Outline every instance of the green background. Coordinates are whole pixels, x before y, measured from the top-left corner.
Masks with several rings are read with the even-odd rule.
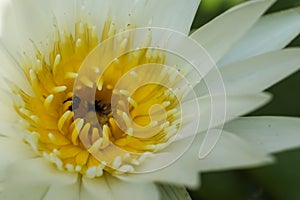
[[[202,186],[197,190],[191,190],[189,191],[193,199],[208,200],[300,200],[300,149],[276,154],[277,161],[276,164],[264,167],[247,170],[224,171],[215,173],[206,173],[201,175]],[[274,97],[271,103],[261,109],[249,115],[278,115],[295,116],[300,117],[300,72],[298,72],[267,90],[272,93]],[[195,19],[192,28],[197,28],[204,24],[230,7],[244,0],[203,0]],[[290,8],[300,6],[300,0],[278,0],[268,12],[272,12]],[[300,36],[299,36],[288,46],[300,46]]]

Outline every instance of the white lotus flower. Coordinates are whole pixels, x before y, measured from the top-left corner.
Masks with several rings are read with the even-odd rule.
[[[149,85],[142,88],[140,93],[131,96],[120,89],[119,93],[127,98],[132,107],[132,115],[138,116],[135,121],[141,125],[148,124],[152,119],[142,117],[153,104],[160,104],[166,108],[168,120],[159,135],[144,139],[135,138],[130,130],[126,113],[121,111],[121,117],[128,129],[126,133],[116,126],[109,101],[112,95],[111,89],[125,72],[118,74],[118,63],[131,68],[138,64],[157,63],[164,63],[165,55],[154,52],[149,55],[141,50],[136,54],[128,54],[112,63],[112,66],[97,83],[96,101],[91,105],[87,103],[82,108],[88,108],[84,114],[89,115],[91,106],[96,111],[102,131],[92,123],[88,123],[79,117],[73,120],[75,113],[83,99],[73,94],[73,85],[83,61],[100,42],[122,31],[121,27],[128,29],[151,26],[172,29],[187,35],[200,0],[167,0],[161,1],[111,0],[70,0],[62,1],[30,0],[26,1],[16,0],[6,9],[2,28],[1,71],[1,87],[0,170],[1,199],[21,199],[25,200],[46,199],[152,199],[190,199],[183,186],[198,187],[198,172],[257,166],[269,163],[273,160],[270,153],[298,147],[300,143],[300,119],[280,117],[239,117],[263,105],[269,100],[270,96],[262,91],[299,69],[300,65],[300,48],[282,49],[300,33],[300,9],[297,8],[261,17],[263,13],[273,4],[274,0],[254,0],[234,7],[194,32],[191,37],[205,48],[211,57],[218,65],[227,93],[226,97],[215,93],[210,93],[216,100],[216,106],[222,105],[222,98],[226,98],[226,123],[222,131],[222,117],[211,128],[205,120],[210,118],[208,110],[200,113],[209,115],[200,118],[200,132],[189,149],[175,162],[164,168],[146,173],[133,173],[138,169],[151,167],[151,159],[158,158],[162,161],[191,139],[194,127],[189,122],[182,124],[177,121],[179,100],[168,95],[162,99],[157,95],[169,89]],[[199,159],[199,150],[208,127],[212,133],[222,133],[216,145],[206,157]],[[203,110],[210,106],[210,99],[204,84],[200,83],[195,87],[199,97],[196,102]],[[94,153],[107,152],[112,159],[108,164],[96,158]],[[133,154],[121,154],[109,148],[110,141]],[[194,101],[183,104],[182,113],[193,112]],[[183,127],[179,133],[183,136],[171,141],[172,130],[179,131],[179,126]],[[167,186],[158,188],[154,182],[175,184],[180,186]],[[96,84],[88,79],[83,79],[85,89]],[[128,40],[123,40],[116,44],[118,48],[126,47]],[[207,73],[207,81],[214,77],[211,73]],[[151,122],[153,127],[158,126],[158,121]],[[155,99],[152,95],[151,90],[155,91]],[[142,74],[144,79],[148,74]],[[85,145],[85,140],[91,144]],[[109,48],[105,53],[110,54]],[[131,76],[137,75],[132,71]]]

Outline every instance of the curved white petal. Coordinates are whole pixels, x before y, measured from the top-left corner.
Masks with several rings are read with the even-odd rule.
[[[182,184],[191,187],[195,187],[195,188],[199,186],[199,180],[200,180],[198,175],[199,169],[190,162],[182,159],[185,155],[176,160],[174,163],[166,163],[165,167],[161,169],[155,171],[144,173],[121,175],[118,177],[123,180],[135,183],[144,182],[159,182],[178,185],[178,184]],[[184,144],[183,140],[185,140],[188,145],[190,138],[181,139],[180,144],[172,144],[167,148],[171,151],[164,150],[166,151],[160,153],[154,154],[156,159],[154,164],[150,159],[145,162],[141,167],[146,164],[148,169],[150,164],[154,168],[157,164],[155,163],[160,161],[165,162],[165,160],[170,161],[169,157],[174,155],[173,154],[170,149],[174,148],[173,150],[177,150],[176,147],[179,145]],[[191,158],[198,161],[198,156]],[[162,163],[158,163],[159,167]]]
[[[198,171],[202,172],[222,170],[241,168],[252,167],[267,164],[274,160],[263,151],[261,151],[254,146],[229,132],[223,131],[215,146],[208,156],[203,159],[199,159],[199,151],[204,139],[204,135],[200,134],[197,136],[193,144],[184,155],[171,165],[163,169],[154,172],[134,175],[123,176],[120,178],[130,181],[157,181],[181,184],[185,184],[189,187],[197,187],[199,183],[198,180]],[[219,129],[214,131],[220,131]]]
[[[131,182],[139,183],[140,182],[151,182],[149,181],[160,182],[170,184],[181,184],[186,185],[186,186],[191,188],[195,188],[199,187],[200,183],[199,176],[199,168],[195,166],[187,166],[194,163],[183,161],[178,160],[177,162],[171,165],[166,168],[156,171],[148,173],[133,175],[132,175],[125,177],[120,177],[120,179]],[[194,157],[194,159],[199,159],[196,157]],[[187,163],[182,163],[185,162]]]
[[[109,1],[111,0],[104,0],[100,1],[96,0],[87,1],[81,0],[71,0],[63,1],[55,0],[51,1],[43,0],[29,0],[25,2],[20,0],[14,0],[12,6],[6,10],[3,26],[3,42],[13,54],[19,52],[20,48],[23,50],[31,46],[32,40],[36,45],[52,36],[58,28],[61,31],[73,31],[75,23],[79,20],[87,20],[88,23],[96,26],[100,36],[105,22],[108,18],[114,22],[117,29],[121,28],[125,29],[127,25],[132,24],[138,27],[152,26],[173,29],[187,34],[189,32],[193,19],[198,7],[200,0],[191,0],[185,1],[175,0],[167,0],[163,1],[153,0],[149,1],[145,0],[138,1],[134,0],[125,1],[121,0]]]
[[[219,66],[221,66],[254,56],[281,49],[285,47],[288,43],[300,33],[300,7],[283,11],[272,14],[267,15],[261,18],[251,29],[218,63]]]
[[[232,132],[256,146],[265,151],[270,152],[277,152],[292,149],[300,146],[300,118],[284,117],[268,117],[263,116],[261,117],[249,117],[237,119],[227,124],[224,129]]]
[[[183,125],[181,129],[181,133],[178,133],[177,140],[183,138],[193,135],[195,131],[198,132],[202,132],[207,130],[221,125],[233,119],[246,114],[262,106],[268,102],[271,98],[269,94],[265,93],[259,93],[255,94],[227,94],[226,96],[217,94],[209,96],[204,96],[194,100],[186,102],[181,105],[185,115],[184,114],[183,119],[187,118],[192,119],[199,119],[198,130],[194,130],[196,125],[190,126],[188,123]],[[199,106],[198,113],[195,105]],[[197,101],[196,103],[193,101]]]
[[[19,199],[30,200],[40,200],[47,190],[47,185],[39,183],[34,183],[30,181],[30,180],[37,175],[35,173],[27,174],[27,180],[23,180],[22,177],[16,177],[16,179],[9,177],[10,171],[10,167],[19,162],[19,167],[23,167],[20,163],[24,162],[28,159],[32,159],[36,156],[29,146],[15,139],[0,136],[0,158],[1,156],[0,165],[0,186],[1,190],[0,195],[0,199],[11,200]]]
[[[0,184],[1,190],[0,195],[0,199],[7,200],[33,200],[41,200],[47,192],[48,191],[48,187],[47,185],[35,184],[27,184],[15,182],[11,182],[11,183]]]
[[[15,137],[19,137],[20,133],[24,133],[24,126],[20,120],[20,116],[16,111],[19,105],[24,103],[24,102],[16,97],[15,95],[13,98],[13,95],[11,91],[10,92],[6,85],[0,85],[0,98],[1,96],[0,103],[0,110],[2,114],[0,116],[0,135],[4,135],[12,138]],[[7,82],[3,83],[7,85]],[[0,80],[1,82],[1,77]]]
[[[208,51],[214,61],[217,63],[227,52],[255,23],[259,18],[274,2],[274,0],[254,0],[239,5],[229,10],[216,18],[193,33],[191,36],[194,39]]]
[[[54,200],[58,199],[69,200],[80,200],[80,181],[82,180],[79,180],[75,183],[70,185],[62,186],[49,186],[48,190],[47,191],[43,197],[43,200]]]
[[[253,167],[268,164],[274,160],[263,151],[261,151],[251,144],[246,141],[227,131],[223,131],[216,145],[211,152],[207,157],[200,161],[201,171],[211,171],[232,169],[248,167]]]
[[[7,167],[11,165],[17,161],[21,161],[32,158],[36,156],[34,152],[32,151],[28,145],[26,145],[22,142],[11,138],[0,136],[0,158],[1,156],[0,163],[0,179],[4,179],[3,178],[7,173]]]
[[[90,20],[101,28],[105,20],[109,17],[115,24],[117,28],[126,28],[127,25],[133,25],[138,27],[142,27],[151,26],[171,29],[187,34],[189,31],[194,17],[198,7],[200,3],[200,0],[189,0],[185,1],[177,0],[167,0],[163,1],[155,0],[138,0],[140,1],[132,0],[125,1],[121,0],[113,0],[115,1],[106,0],[102,1],[94,0],[89,1],[79,0],[78,3],[78,12],[82,12],[86,14],[86,18]]]
[[[128,183],[111,176],[111,175],[106,174],[102,177],[95,179],[91,179],[83,178],[82,180],[81,199],[97,200],[102,199],[112,200],[119,199],[127,199],[138,200],[142,199],[149,200],[159,200],[159,193],[157,187],[152,183]]]
[[[13,127],[13,124],[11,124],[17,121],[15,120],[19,117],[14,109],[12,99],[7,93],[7,92],[2,90],[5,90],[0,87],[0,94],[1,98],[0,103],[0,110],[2,114],[1,116],[0,114],[0,133],[5,134],[3,133],[10,132],[16,131],[13,128],[9,129],[6,128],[8,127]]]
[[[112,200],[112,193],[111,189],[108,185],[104,177],[105,176],[98,178],[94,179],[82,178],[81,193],[81,198],[83,199],[87,199],[94,200],[103,199]]]
[[[0,61],[1,59],[0,68],[0,84],[1,90],[7,92],[8,90],[9,92],[8,87],[11,81],[14,85],[18,86],[24,90],[25,92],[29,93],[33,90],[30,87],[25,75],[21,68],[18,64],[16,60],[11,56],[2,44],[0,44]]]
[[[168,166],[171,159],[177,158],[179,151],[188,148],[193,137],[197,131],[193,129],[194,125],[190,127],[188,123],[181,128],[182,132],[178,133],[174,143],[169,146],[161,153],[155,154],[155,161],[151,163],[151,159],[145,163],[145,167],[140,166],[139,170],[146,171],[151,171],[159,166],[160,168],[165,161],[166,168],[154,172],[134,176],[134,178],[148,179],[161,182],[176,183],[178,182],[192,187],[197,186],[199,180],[197,174],[197,172],[202,169],[198,167],[192,168],[196,164],[192,164],[188,167],[186,166],[189,161],[185,160],[181,162],[181,158],[174,164]],[[225,97],[226,103],[226,110],[225,120],[222,113],[218,115],[218,108],[224,105],[224,96],[212,96],[216,100],[214,105],[216,113],[213,114],[217,117],[212,123],[210,128],[222,125],[222,123],[233,119],[241,115],[245,114],[262,105],[270,99],[269,95],[263,93],[261,94],[237,95],[228,95]],[[197,138],[204,136],[205,132],[208,128],[212,113],[211,114],[210,106],[212,106],[210,96],[197,99],[199,101],[200,119],[198,131],[202,131]],[[195,112],[194,103],[185,102],[182,106],[186,113],[191,113]],[[202,139],[198,139],[197,150],[197,155],[194,151],[195,156],[189,156],[192,159],[198,160],[198,152],[199,152]],[[208,132],[217,136],[223,131],[217,130],[215,131]],[[195,143],[192,144],[193,150],[195,147]],[[199,118],[194,115],[195,120]],[[125,177],[126,179],[131,177]]]
[[[27,184],[29,183],[36,184],[36,183],[48,185],[65,185],[74,184],[77,179],[77,174],[64,171],[60,171],[50,163],[43,158],[38,157],[34,158],[25,160],[20,160],[17,162],[12,163],[6,171],[6,176],[9,181]]]
[[[9,0],[3,0],[1,1],[0,2],[0,18],[1,20],[3,16],[3,12]],[[0,34],[2,30],[2,25],[0,22]]]
[[[162,1],[156,0],[142,0],[138,1],[134,0],[126,1],[120,0],[116,0],[111,6],[112,14],[116,16],[116,20],[119,20],[124,22],[124,25],[131,21],[124,21],[128,18],[128,14],[132,15],[129,19],[131,18],[132,22],[140,27],[144,27],[150,25],[155,27],[159,27],[172,29],[183,33],[188,34],[194,17],[199,5],[200,0],[188,0],[184,1],[180,0],[166,0]]]
[[[23,51],[28,51],[32,46],[32,42],[36,45],[50,37],[55,33],[56,28],[65,28],[61,31],[67,30],[71,30],[75,27],[69,24],[74,23],[75,15],[75,0],[58,1],[58,0],[49,1],[45,0],[29,0],[25,2],[20,0],[12,0],[10,6],[5,9],[3,24],[2,41],[11,53],[18,55],[15,53],[23,53]]]
[[[192,200],[189,194],[184,186],[172,185],[167,185],[163,184],[165,185],[159,185],[158,187],[160,191],[161,195],[161,199],[164,200]]]
[[[76,181],[77,179],[75,174],[70,175],[68,172],[58,172],[51,168],[50,163],[45,163],[41,159],[35,158],[36,159],[21,160],[11,165],[11,167],[6,171],[6,175],[2,181],[1,186],[3,190],[0,193],[0,199],[15,200],[15,199],[36,200],[42,200],[40,199],[49,200],[57,199],[74,200],[79,200],[79,181]]]
[[[298,70],[300,67],[300,48],[291,48],[277,51],[265,54],[251,58],[238,62],[224,66],[220,69],[223,79],[225,86],[227,92],[248,93],[256,92],[260,92],[283,79],[284,78]]]
[[[209,124],[211,115],[214,114],[216,118],[216,120],[210,122],[212,123],[210,128],[220,125],[220,122],[226,122],[231,120],[239,116],[244,115],[250,112],[267,103],[270,99],[270,95],[266,93],[258,93],[256,94],[247,94],[243,95],[237,94],[227,94],[225,98],[226,102],[225,107],[226,105],[226,114],[224,120],[222,113],[218,113],[219,109],[222,110],[223,102],[225,97],[216,95],[211,97],[216,101],[209,101],[208,103],[207,99],[202,102],[202,106],[201,107],[203,112],[202,117],[200,115],[200,131],[207,130],[207,124]],[[211,111],[206,112],[209,108],[210,105],[214,109],[212,114]]]
[[[179,158],[186,149],[190,146],[194,136],[201,131],[201,135],[207,134],[209,141],[202,147],[202,154],[207,154],[211,150],[222,131],[210,131],[206,132],[206,130],[215,127],[220,126],[225,122],[251,111],[269,100],[269,96],[265,94],[252,94],[248,95],[229,95],[224,99],[224,96],[214,96],[215,100],[217,100],[213,106],[214,107],[213,120],[212,119],[212,112],[209,107],[213,105],[210,101],[210,97],[199,99],[200,105],[199,109],[200,113],[200,119],[198,115],[192,116],[192,113],[196,113],[195,103],[186,102],[182,108],[186,113],[190,113],[189,118],[190,123],[183,124],[175,138],[173,143],[164,149],[163,149],[161,153],[155,154],[153,159],[150,159],[137,168],[137,171],[148,172],[165,167],[171,164],[171,162]],[[160,181],[173,183],[179,180],[185,184],[192,185],[197,185],[199,179],[194,174],[198,171],[188,170],[181,170],[182,166],[178,165],[172,165],[168,167],[174,170],[166,171],[152,178],[156,178]],[[180,173],[174,173],[174,171],[179,171],[183,171]],[[226,100],[227,104],[224,104],[224,100]],[[224,113],[219,113],[222,109]],[[226,108],[221,107],[219,106],[226,106]],[[186,116],[183,116],[184,121]],[[225,114],[225,109],[227,110]],[[169,172],[173,174],[172,176]],[[197,130],[198,123],[199,125]]]

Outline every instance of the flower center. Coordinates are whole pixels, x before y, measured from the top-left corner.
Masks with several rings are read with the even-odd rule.
[[[154,83],[145,84],[131,92],[128,87],[150,77],[158,77],[163,81],[168,75],[167,70],[156,70],[150,69],[139,72],[134,70],[136,66],[152,63],[159,64],[164,64],[165,56],[162,51],[144,48],[125,54],[113,61],[105,70],[95,83],[86,77],[81,77],[82,87],[74,88],[75,81],[79,76],[78,72],[84,60],[88,55],[98,44],[116,33],[114,22],[106,21],[101,40],[98,36],[96,28],[87,25],[87,23],[78,22],[75,27],[75,35],[64,33],[59,35],[55,40],[49,54],[42,53],[38,50],[34,59],[26,57],[22,59],[21,63],[28,80],[31,84],[34,95],[29,95],[21,89],[14,90],[16,97],[15,109],[23,119],[23,123],[28,132],[24,137],[26,142],[30,144],[38,153],[56,165],[58,169],[80,173],[91,178],[101,176],[103,172],[116,173],[133,172],[136,166],[140,165],[148,156],[166,146],[180,125],[180,115],[179,102],[170,88]],[[130,38],[124,38],[113,45],[111,50],[117,48],[127,48],[130,44]],[[122,78],[126,73],[132,78],[119,86]],[[90,67],[90,73],[95,74],[102,70],[96,67]],[[94,96],[90,98],[88,90],[95,90]],[[148,132],[144,127],[150,127],[153,133]],[[102,160],[104,155],[109,155],[107,159]],[[123,151],[116,151],[114,147],[117,147]],[[176,77],[174,77],[173,83],[176,84]]]

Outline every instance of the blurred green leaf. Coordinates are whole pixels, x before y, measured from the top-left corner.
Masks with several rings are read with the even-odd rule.
[[[277,154],[277,164],[270,166],[257,169],[249,170],[248,172],[255,180],[261,184],[274,200],[299,200],[300,194],[300,170],[299,172],[300,166],[300,150],[295,150],[297,151],[293,151]]]

